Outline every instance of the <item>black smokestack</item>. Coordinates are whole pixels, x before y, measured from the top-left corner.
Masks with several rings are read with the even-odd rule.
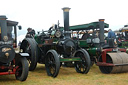
[[[1,17],[0,15],[0,25],[1,37],[2,42],[3,41],[7,40],[7,22],[6,19],[7,19],[6,16],[2,15]],[[5,37],[6,39],[4,39]]]
[[[100,31],[100,35],[99,38],[100,36],[100,41],[101,45],[104,44],[104,19],[99,19],[99,25]]]
[[[69,28],[69,12],[70,8],[66,7],[62,8],[64,16],[64,26],[65,38],[70,38],[71,37],[71,33],[68,31],[70,31]]]

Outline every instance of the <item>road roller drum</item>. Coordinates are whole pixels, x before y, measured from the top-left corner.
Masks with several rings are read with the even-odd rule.
[[[110,52],[112,53],[107,53],[106,56],[106,63],[110,63],[114,65],[112,66],[99,66],[100,69],[102,73],[108,73],[106,74],[111,73],[117,73],[128,72],[128,54],[124,52]],[[99,61],[102,61],[102,58],[100,57]]]

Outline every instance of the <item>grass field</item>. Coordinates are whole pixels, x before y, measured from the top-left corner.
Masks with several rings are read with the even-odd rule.
[[[29,75],[26,81],[24,82],[22,82],[15,80],[15,76],[13,75],[8,75],[0,76],[0,85],[128,85],[128,73],[112,74],[102,74],[97,66],[94,65],[91,69],[88,74],[80,74],[76,72],[74,68],[61,67],[59,74],[57,77],[58,78],[54,78],[47,76],[47,74],[45,70],[45,68],[42,64],[38,64],[38,65],[35,71],[31,72],[29,72]]]

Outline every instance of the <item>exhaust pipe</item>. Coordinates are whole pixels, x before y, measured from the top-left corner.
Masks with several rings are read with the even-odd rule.
[[[66,7],[65,7],[63,8],[62,8],[64,16],[64,32],[65,38],[71,38],[71,34],[69,28],[69,12],[70,8]]]
[[[7,23],[6,18],[7,20],[6,16],[2,15],[0,17],[0,29],[1,37],[1,41],[7,41],[8,40],[7,33]]]
[[[104,40],[104,19],[99,19],[99,23],[100,33],[99,39],[100,37],[100,44],[103,45],[105,41]]]

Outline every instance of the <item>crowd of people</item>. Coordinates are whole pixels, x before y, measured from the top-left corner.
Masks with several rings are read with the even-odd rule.
[[[108,36],[107,37],[108,39],[112,38],[113,39],[115,44],[117,44],[116,40],[117,42],[116,37],[116,36],[115,32],[110,29],[108,31]],[[33,38],[35,35],[35,30],[31,28],[28,28],[27,31],[27,33],[25,37],[28,38]],[[18,46],[22,45],[21,44],[21,41],[20,40]],[[106,42],[105,41],[105,43],[106,43]]]

